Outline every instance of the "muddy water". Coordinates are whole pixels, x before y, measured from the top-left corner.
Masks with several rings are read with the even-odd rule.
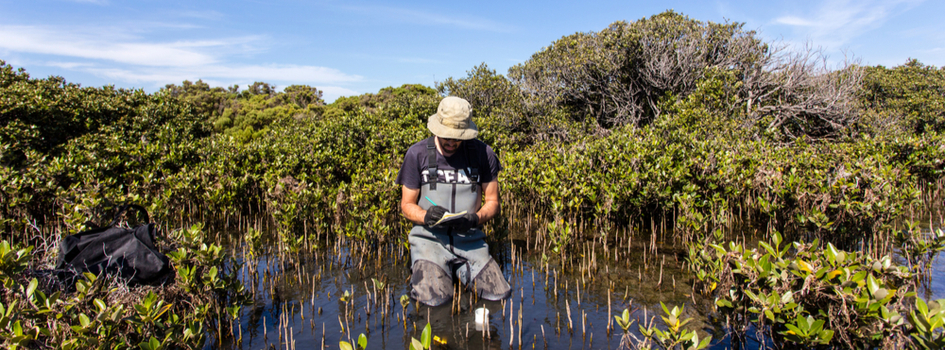
[[[256,349],[338,349],[340,340],[355,344],[360,334],[367,335],[367,349],[407,349],[412,338],[420,339],[423,327],[429,323],[435,338],[433,349],[618,349],[625,336],[612,317],[629,308],[634,322],[628,336],[642,339],[637,325],[653,321],[662,328],[660,303],[685,307],[685,317],[693,319],[686,328],[700,330],[700,339],[712,334],[712,348],[728,348],[732,345],[724,333],[723,321],[712,318],[711,300],[703,300],[692,293],[692,277],[684,267],[685,251],[661,245],[654,253],[649,235],[644,233],[638,243],[614,243],[608,251],[598,244],[586,243],[571,251],[573,265],[562,267],[557,256],[548,257],[548,250],[531,248],[517,236],[489,239],[490,249],[514,289],[512,297],[501,302],[478,301],[471,293],[461,292],[451,305],[432,308],[409,302],[404,308],[399,301],[409,290],[409,252],[401,245],[392,243],[369,246],[336,242],[311,254],[288,257],[273,254],[254,259],[244,259],[240,277],[254,294],[255,304],[244,307],[232,336],[208,344],[207,348]],[[945,298],[945,260],[940,255],[933,264],[933,279],[919,294],[926,298]],[[474,318],[474,309],[489,309],[488,326],[478,328]]]
[[[337,349],[340,341],[355,343],[362,332],[368,337],[368,349],[406,349],[412,338],[420,339],[422,330],[427,323],[431,325],[435,349],[617,349],[624,334],[612,317],[629,308],[632,319],[659,321],[660,301],[670,305],[684,305],[693,329],[716,329],[705,316],[706,304],[692,295],[691,279],[683,268],[683,253],[678,251],[653,252],[641,246],[607,251],[587,245],[570,261],[578,261],[574,267],[562,268],[557,257],[549,257],[541,252],[527,249],[523,241],[505,238],[489,240],[490,248],[514,290],[512,297],[500,302],[478,301],[472,293],[461,292],[451,305],[431,308],[410,301],[404,309],[399,300],[409,292],[409,253],[401,246],[346,247],[342,244],[319,250],[314,254],[287,259],[272,255],[245,261],[240,275],[249,290],[254,290],[255,304],[244,307],[234,334],[208,347],[255,349]],[[473,314],[476,308],[489,309],[488,327],[477,326]],[[640,337],[635,323],[631,328],[632,335]]]

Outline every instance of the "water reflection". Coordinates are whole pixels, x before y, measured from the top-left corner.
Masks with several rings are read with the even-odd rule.
[[[920,286],[918,293],[919,296],[927,300],[935,300],[945,298],[945,259],[940,252],[932,261],[930,274],[931,276],[930,280]],[[942,219],[941,212],[942,208],[937,210],[929,210],[939,215],[928,215],[920,217],[917,221],[919,229],[925,234],[930,234],[932,230],[945,229],[945,220]],[[940,223],[932,227],[935,220]]]
[[[692,291],[692,277],[684,265],[686,252],[678,247],[659,244],[646,233],[629,241],[608,242],[607,249],[598,242],[579,243],[565,260],[547,255],[549,251],[529,246],[523,234],[489,238],[490,251],[515,290],[512,297],[499,303],[478,300],[468,292],[459,293],[453,303],[433,308],[418,305],[411,300],[403,307],[400,298],[409,292],[409,255],[403,245],[393,242],[378,244],[326,242],[313,254],[288,257],[272,254],[242,261],[241,279],[254,291],[255,304],[244,308],[235,334],[217,343],[208,344],[208,348],[256,349],[337,348],[341,340],[355,344],[361,333],[367,336],[369,349],[407,349],[412,338],[420,339],[424,325],[431,324],[434,349],[617,349],[624,335],[612,318],[628,308],[633,321],[629,337],[643,339],[638,330],[640,324],[660,324],[661,304],[685,307],[684,318],[692,318],[687,328],[700,330],[700,337],[713,336],[712,348],[759,348],[765,340],[754,337],[750,328],[742,339],[733,339],[727,334],[725,320],[716,317],[712,300],[703,300]],[[945,298],[945,259],[939,256],[933,261],[931,281],[918,294],[927,299]],[[490,311],[488,327],[475,328],[474,310],[482,306]]]
[[[353,247],[345,244],[329,244],[312,255],[281,259],[275,254],[242,261],[241,279],[254,291],[255,304],[245,307],[234,335],[207,347],[251,349],[336,348],[341,340],[355,344],[360,333],[367,335],[369,349],[405,349],[413,338],[420,339],[423,327],[429,322],[436,337],[434,349],[489,349],[522,348],[555,349],[617,349],[623,333],[612,318],[629,307],[632,319],[640,320],[630,329],[639,338],[636,324],[659,319],[661,301],[669,305],[686,305],[686,317],[693,317],[691,328],[713,331],[718,323],[703,316],[708,306],[691,293],[691,279],[683,268],[680,251],[650,253],[642,247],[604,249],[588,243],[574,260],[583,261],[574,267],[564,268],[540,251],[527,249],[523,242],[503,237],[491,239],[488,243],[514,289],[512,298],[499,302],[478,301],[472,293],[464,292],[451,304],[434,308],[419,306],[412,301],[404,309],[399,300],[409,289],[409,254],[403,247],[395,244]],[[476,331],[473,312],[481,306],[490,309],[489,327]]]

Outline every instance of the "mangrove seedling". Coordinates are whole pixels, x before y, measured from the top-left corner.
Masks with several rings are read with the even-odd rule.
[[[358,349],[366,349],[367,342],[367,338],[365,334],[361,333],[357,341]],[[353,345],[345,341],[339,341],[339,348],[342,350],[354,350]]]

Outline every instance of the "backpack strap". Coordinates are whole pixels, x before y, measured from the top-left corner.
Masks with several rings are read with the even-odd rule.
[[[436,157],[437,151],[435,140],[436,136],[433,136],[428,139],[426,150],[427,148],[427,160],[428,176],[427,183],[429,183],[429,190],[436,190],[436,185],[438,178],[437,172],[438,170],[437,165],[437,161]]]

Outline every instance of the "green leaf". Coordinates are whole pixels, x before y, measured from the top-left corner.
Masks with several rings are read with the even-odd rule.
[[[661,301],[660,303],[662,308],[666,314],[671,315],[673,314],[663,302]]]
[[[722,307],[733,308],[733,304],[729,300],[722,298],[720,298],[716,300],[716,304],[718,307]]]
[[[410,350],[424,350],[423,346],[421,342],[415,338],[411,338]]]
[[[807,334],[810,330],[811,324],[813,320],[814,319],[810,316],[806,316],[808,317],[801,317],[797,319],[796,320],[796,324],[798,328],[804,331],[804,334]]]
[[[360,349],[367,349],[367,338],[365,334],[361,333],[358,339],[358,344]]]
[[[823,329],[824,321],[819,319],[815,321],[811,325],[810,329],[810,333],[814,334],[818,333]]]
[[[159,340],[152,336],[148,342],[152,350],[162,349],[160,341]]]
[[[712,336],[710,335],[709,334],[706,338],[701,340],[698,345],[696,349],[703,349],[707,348],[712,339]]]
[[[834,330],[823,330],[825,331],[821,332],[819,337],[824,345],[831,341],[834,334]]]
[[[424,349],[430,349],[432,341],[432,331],[430,323],[428,322],[424,328],[421,335],[421,345],[422,343]]]
[[[773,247],[767,243],[763,241],[759,242],[759,244],[762,248],[763,248],[772,256],[777,256],[777,254]]]
[[[773,242],[775,247],[779,247],[780,246],[783,239],[780,233],[776,231],[772,233],[772,244]]]
[[[807,333],[796,326],[792,324],[785,324],[785,327],[789,329],[790,331],[799,336],[805,336],[808,334]]]
[[[104,311],[107,307],[104,302],[100,299],[96,298],[93,302],[97,308],[99,312],[100,312]]]
[[[841,264],[845,262],[847,255],[844,251],[838,251],[836,255],[837,264]]]
[[[710,244],[709,246],[715,249],[719,257],[723,256],[728,253],[727,252],[725,248],[716,244]]]
[[[874,279],[871,273],[867,278],[867,286],[869,291],[871,295],[875,293],[880,287],[878,283],[875,278]]]
[[[339,344],[339,349],[342,350],[354,350],[351,344],[346,341],[340,341]]]
[[[38,282],[36,278],[33,278],[30,282],[26,290],[26,294],[27,298],[31,298],[35,291],[38,285]]]
[[[89,283],[93,283],[97,280],[98,276],[94,274],[89,272],[84,272],[83,275],[88,281]]]
[[[828,242],[827,247],[824,251],[825,256],[827,257],[829,262],[834,266],[837,262],[837,249],[832,245],[833,244]]]
[[[934,315],[941,313],[942,305],[945,300],[939,299],[937,300],[933,300],[928,303],[929,309],[929,314]]]

